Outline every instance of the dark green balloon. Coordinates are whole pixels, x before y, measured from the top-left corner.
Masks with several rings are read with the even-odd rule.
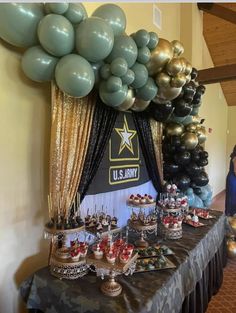
[[[117,58],[113,60],[110,66],[111,70],[111,73],[116,76],[120,77],[125,75],[126,74],[128,69],[128,65],[125,59],[121,58]]]
[[[122,104],[125,100],[127,96],[128,90],[128,89],[127,85],[123,85],[122,88],[115,92],[109,92],[107,89],[107,87],[106,82],[102,82],[99,87],[99,95],[101,99],[105,104],[109,106],[116,107]]]
[[[42,46],[36,46],[28,49],[26,51],[23,55],[21,62],[21,64],[23,71],[27,77],[34,81],[39,82],[49,81],[53,79],[54,78],[54,74],[55,68],[59,59],[53,56],[46,53],[41,47]]]
[[[145,47],[141,47],[143,48],[139,48],[138,51],[137,61],[140,63],[145,64],[150,60],[151,54],[149,48]]]
[[[149,42],[148,42],[147,46],[150,50],[154,49],[157,45],[159,41],[159,39],[158,35],[154,32],[149,32],[150,38]]]
[[[148,71],[146,67],[144,65],[137,62],[136,62],[132,68],[131,69],[134,73],[135,74],[135,78],[131,86],[132,87],[136,89],[143,87],[147,82],[148,78]]]
[[[37,29],[39,21],[43,18],[44,14],[44,5],[37,3],[0,3],[0,38],[15,46],[20,47],[29,47],[38,44]]]
[[[88,17],[86,10],[83,4],[81,3],[69,3],[69,7],[67,11],[65,12],[64,16],[73,24],[77,24],[81,22]]]
[[[98,17],[103,19],[110,25],[113,30],[115,36],[119,35],[123,33],[124,33],[126,26],[126,17],[124,12],[120,7],[115,4],[104,4],[99,7],[93,12],[92,16]]]
[[[150,39],[150,35],[146,30],[142,29],[140,30],[139,30],[132,36],[138,48],[140,48],[144,47],[148,44]]]
[[[126,74],[125,75],[121,77],[121,79],[123,83],[124,84],[129,85],[134,81],[135,77],[135,76],[134,72],[130,69],[128,69]]]
[[[149,77],[146,84],[142,87],[136,90],[136,97],[146,101],[150,101],[151,100],[156,96],[158,88],[157,87],[154,80],[150,77]]]
[[[112,50],[114,42],[114,34],[112,29],[103,19],[96,17],[91,17],[84,20],[77,26],[76,33],[76,48],[78,53],[89,61],[94,62],[100,61],[104,59],[109,55]]]

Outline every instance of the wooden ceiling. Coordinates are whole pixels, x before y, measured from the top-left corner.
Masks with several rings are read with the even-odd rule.
[[[232,12],[231,16],[228,10],[229,16],[229,20],[232,20],[232,23],[226,20],[205,12],[203,14],[203,34],[212,58],[213,62],[215,66],[221,66],[229,64],[236,64],[236,13]],[[236,106],[236,79],[228,81],[221,82],[222,89],[227,102],[229,106]],[[236,3],[216,3],[225,8],[232,10],[236,12]],[[221,10],[222,12],[225,10]]]

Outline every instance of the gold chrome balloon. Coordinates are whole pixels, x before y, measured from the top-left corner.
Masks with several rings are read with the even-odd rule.
[[[190,82],[191,80],[191,75],[187,75],[185,76],[186,78],[186,84]]]
[[[234,236],[232,236],[232,237],[228,239],[226,244],[227,246],[227,254],[229,258],[236,258],[236,242]]]
[[[165,69],[169,75],[170,75],[174,76],[182,71],[182,62],[178,59],[180,58],[172,58],[166,65]]]
[[[179,88],[183,87],[186,82],[186,77],[184,73],[180,73],[178,74],[174,77],[172,78],[170,83],[171,87]]]
[[[171,43],[174,49],[174,55],[178,56],[184,53],[184,48],[182,43],[177,40],[173,40]]]
[[[182,88],[177,88],[169,86],[168,87],[160,86],[159,87],[157,94],[157,99],[160,98],[164,100],[172,100],[178,97],[178,96],[181,92]]]
[[[161,86],[166,87],[170,86],[171,77],[167,74],[163,72],[162,72],[158,74],[157,75],[155,80],[156,84],[160,87]]]
[[[132,107],[131,106],[131,110],[138,112],[144,111],[148,106],[150,102],[151,101],[147,101],[140,99],[136,98]]]
[[[190,75],[192,71],[192,67],[191,63],[187,61],[186,63],[185,72],[184,71],[185,75]]]
[[[192,118],[192,123],[199,124],[200,126],[201,128],[202,125],[198,123],[200,123],[201,119],[202,118],[198,115],[194,116]]]
[[[192,150],[197,146],[198,142],[198,138],[196,134],[190,132],[186,132],[182,134],[181,139],[183,143],[186,147],[186,149],[191,150]]]
[[[195,133],[197,130],[197,125],[193,123],[191,123],[185,126],[185,130],[188,132]]]
[[[201,144],[205,142],[207,137],[206,134],[206,130],[204,126],[201,126],[200,129],[197,130],[198,141],[200,145]]]
[[[173,123],[166,124],[165,132],[167,136],[178,136],[182,135],[182,134],[184,130],[184,126],[182,124],[176,123],[173,122]]]
[[[123,103],[116,107],[117,110],[122,111],[126,111],[130,109],[133,105],[135,101],[134,93],[133,89],[129,89],[125,100]]]
[[[146,65],[149,75],[152,76],[160,72],[166,64],[168,62],[173,58],[173,48],[170,42],[167,40],[160,38],[158,43],[156,47],[151,51],[151,56],[149,61]]]
[[[180,63],[181,61],[182,67],[182,72],[184,73],[186,69],[186,66],[188,61],[185,59],[187,58],[181,57],[179,59]]]

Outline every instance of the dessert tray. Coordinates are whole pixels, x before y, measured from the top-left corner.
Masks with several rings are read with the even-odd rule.
[[[145,272],[162,270],[167,269],[172,269],[176,268],[175,264],[165,256],[161,255],[162,256],[158,256],[149,258],[150,257],[144,258],[139,258],[137,261],[136,266],[135,273],[140,273]]]
[[[134,252],[138,253],[140,259],[141,258],[150,258],[159,256],[164,255],[164,256],[173,255],[174,253],[173,251],[166,246],[162,245],[164,246],[150,246],[146,248],[142,249],[140,248],[136,248],[135,247]]]
[[[197,223],[190,220],[189,221],[187,220],[183,220],[184,225],[185,224],[193,227],[196,228],[201,227],[206,225],[200,222],[197,222]]]
[[[192,208],[189,212],[190,214],[194,214],[198,216],[199,218],[207,220],[209,219],[213,219],[216,217],[212,215],[209,212],[209,210],[197,208]]]

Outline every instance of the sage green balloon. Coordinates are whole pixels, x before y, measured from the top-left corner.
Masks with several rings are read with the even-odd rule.
[[[28,47],[36,45],[38,43],[37,30],[38,24],[40,20],[44,17],[44,5],[37,3],[0,3],[0,38],[15,46],[20,47]]]
[[[55,70],[55,76],[56,82],[59,88],[64,92],[71,96],[80,98],[88,95],[93,88],[95,80],[94,72],[91,66],[87,60],[80,56],[76,54],[70,54],[61,58],[58,63]]]
[[[117,58],[120,57],[125,59],[127,63],[129,68],[133,66],[137,58],[138,50],[136,45],[134,41],[130,36],[124,35],[119,35],[115,37],[114,44],[113,48],[110,54],[107,58],[106,60],[109,64],[110,63]]]
[[[138,48],[141,48],[145,46],[149,43],[150,37],[150,35],[146,30],[142,29],[140,30],[139,30],[135,33],[132,35],[132,37],[134,40]]]
[[[115,92],[121,89],[122,87],[122,80],[118,77],[114,76],[110,76],[106,82],[106,88],[108,92]]]
[[[126,17],[124,12],[120,7],[115,4],[104,4],[97,8],[92,14],[92,16],[98,17],[104,19],[112,28],[115,36],[119,35],[123,33],[124,33],[126,26]]]
[[[105,21],[100,18],[96,17],[91,17],[84,20],[77,26],[76,33],[76,48],[78,53],[89,61],[96,62],[105,59],[109,55],[112,50],[114,42],[114,36],[112,28]]]
[[[157,85],[156,85],[154,80],[150,77],[149,77],[146,84],[142,87],[136,90],[136,97],[146,101],[150,101],[151,100],[156,96],[158,90]]]
[[[88,17],[88,15],[84,6],[82,3],[70,3],[68,9],[64,15],[72,24],[77,24],[79,23]]]
[[[105,65],[101,66],[100,71],[100,76],[105,80],[106,80],[111,76],[111,72],[110,65],[108,64],[103,64]]]
[[[111,68],[111,73],[116,76],[120,77],[125,75],[126,74],[128,69],[128,65],[125,59],[121,58],[116,58],[116,59],[112,61],[110,68]]]
[[[121,78],[123,84],[129,85],[134,81],[135,77],[135,76],[134,72],[130,69],[128,69],[127,73],[123,76]]]
[[[40,22],[38,28],[38,34],[39,40],[42,46],[46,51],[55,56],[63,56],[71,53],[74,47],[74,30],[72,25],[64,16],[55,14],[49,14],[44,17]]]
[[[150,50],[154,49],[157,45],[159,41],[159,39],[158,35],[154,32],[149,32],[150,38],[149,42],[148,42],[147,46]]]
[[[128,90],[128,89],[127,85],[123,85],[118,91],[114,92],[109,92],[107,89],[107,87],[106,82],[102,82],[99,87],[99,95],[101,99],[105,104],[109,106],[114,107],[118,106],[124,102],[127,96]]]
[[[21,62],[21,64],[23,71],[27,77],[34,81],[39,82],[49,81],[53,79],[54,78],[54,74],[55,68],[59,59],[51,55],[50,55],[43,50],[41,46],[35,46],[26,50],[26,51],[23,55]]]
[[[100,81],[100,73],[99,73],[101,68],[104,64],[104,62],[102,61],[95,63],[90,63],[92,68],[94,72],[95,78],[95,82],[96,88],[97,86]]]
[[[137,62],[136,62],[132,68],[131,69],[134,73],[135,74],[135,78],[131,85],[131,87],[132,87],[137,89],[142,87],[147,83],[148,77],[148,71],[146,67],[144,65]]]
[[[150,60],[151,54],[149,48],[148,49],[145,45],[145,47],[139,48],[138,51],[137,61],[140,63],[145,64]]]
[[[51,13],[59,14],[63,14],[68,10],[69,6],[69,4],[65,2],[60,2],[62,3],[49,3],[48,6]]]

